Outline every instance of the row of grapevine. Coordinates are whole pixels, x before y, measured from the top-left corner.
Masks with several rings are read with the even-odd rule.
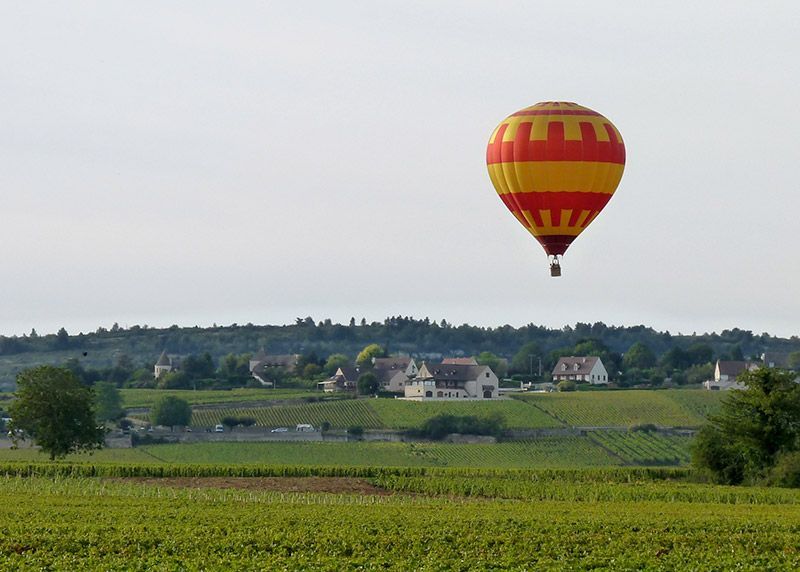
[[[597,431],[590,434],[592,439],[628,463],[647,465],[676,465],[688,463],[690,459],[689,445],[691,441],[690,437],[638,431],[630,432],[604,431]]]
[[[242,408],[236,407],[213,409],[193,409],[192,426],[212,426],[220,422],[225,416],[251,417],[255,419],[258,426],[269,427],[293,427],[297,424],[306,423],[318,427],[326,420],[334,428],[344,429],[354,426],[360,426],[366,429],[378,429],[386,426],[370,407],[367,400],[345,400],[278,407]]]
[[[707,403],[709,392],[698,390],[677,390],[655,391],[630,390],[626,391],[584,392],[521,395],[516,397],[533,405],[570,426],[589,427],[626,427],[638,424],[654,424],[659,426],[680,427],[692,427],[702,425],[706,418],[699,412],[701,408],[697,403]]]
[[[388,428],[403,429],[420,427],[427,419],[442,414],[465,416],[487,417],[494,415],[502,417],[507,427],[517,429],[528,429],[549,428],[563,426],[558,420],[538,409],[518,400],[499,400],[489,401],[483,400],[424,402],[416,402],[401,400],[379,399],[368,402],[371,408]]]
[[[600,483],[579,486],[554,482],[547,486],[506,478],[487,479],[447,478],[420,479],[375,477],[393,488],[424,488],[423,497],[400,494],[393,497],[245,491],[177,490],[156,485],[105,482],[83,479],[7,479],[0,487],[0,569],[7,570],[465,570],[794,570],[800,568],[797,534],[800,524],[798,492],[778,491],[771,503],[747,503],[745,498],[727,497],[726,487],[693,487],[664,483],[634,487]],[[430,498],[430,491],[459,498]]]

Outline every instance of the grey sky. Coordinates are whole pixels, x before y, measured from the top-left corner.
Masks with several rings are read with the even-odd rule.
[[[737,327],[787,336],[798,334],[800,262],[797,252],[800,62],[800,5],[796,2],[613,2],[192,2],[3,2],[0,11],[0,333],[50,332],[63,325],[73,333],[113,324],[289,323],[297,316],[379,320],[393,313],[490,325],[536,323],[557,327],[578,321],[625,325],[640,324],[687,333]],[[563,278],[550,279],[544,252],[505,209],[488,180],[484,158],[487,139],[499,120],[520,108],[545,100],[572,100],[607,115],[624,136],[629,159],[616,197],[565,255]]]

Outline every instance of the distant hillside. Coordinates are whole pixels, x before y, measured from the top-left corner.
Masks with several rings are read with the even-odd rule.
[[[235,325],[205,328],[191,327],[150,328],[146,326],[100,328],[96,332],[71,335],[63,329],[52,335],[0,336],[0,385],[8,385],[21,369],[44,363],[59,364],[70,358],[77,358],[88,367],[110,367],[120,355],[128,355],[138,367],[153,364],[163,349],[181,355],[208,353],[216,360],[229,353],[242,354],[265,348],[271,353],[315,353],[322,357],[336,352],[353,356],[367,344],[377,342],[392,352],[404,352],[418,357],[433,358],[443,355],[474,355],[486,350],[510,359],[525,343],[536,342],[543,353],[574,346],[583,340],[599,340],[613,352],[624,353],[636,342],[644,343],[658,356],[674,348],[686,348],[699,343],[710,345],[717,357],[736,351],[747,356],[758,355],[765,350],[786,352],[800,350],[800,338],[785,339],[734,328],[718,333],[695,335],[674,335],[644,326],[621,327],[581,323],[556,330],[532,324],[516,328],[507,325],[491,328],[466,325],[455,326],[445,321],[393,316],[379,323],[351,320],[348,325],[336,324],[328,320],[317,322],[309,317],[286,326]]]

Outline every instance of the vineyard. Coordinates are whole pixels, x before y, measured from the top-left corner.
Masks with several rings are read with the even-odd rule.
[[[514,397],[531,404],[557,419],[570,426],[591,427],[626,427],[638,424],[652,424],[668,427],[695,427],[704,423],[706,411],[713,411],[720,398],[719,394],[701,390],[678,390],[656,391],[629,390],[627,391],[605,391],[515,395]]]
[[[638,431],[634,432],[602,431],[590,432],[591,439],[599,444],[616,456],[629,464],[650,465],[675,465],[688,464],[690,460],[689,446],[691,439],[685,436],[671,435]]]
[[[509,468],[572,467],[619,465],[621,461],[587,438],[563,437],[495,444],[475,445],[439,443],[325,442],[220,443],[207,443],[151,446],[144,448],[150,456],[167,463],[227,463],[236,464],[249,463],[317,465],[414,467],[419,466]]]
[[[369,402],[371,408],[383,422],[384,426],[399,429],[415,428],[421,426],[425,420],[440,414],[465,415],[484,417],[491,415],[502,415],[507,427],[521,429],[549,428],[563,426],[560,422],[542,411],[523,402],[515,400],[471,401],[463,402],[455,401],[425,402],[416,402],[400,400],[378,399]]]
[[[683,465],[688,463],[688,438],[656,434],[612,432],[592,432],[589,437],[554,437],[486,444],[359,442],[284,441],[262,442],[207,442],[140,446],[133,449],[106,449],[90,454],[71,455],[67,460],[72,463],[124,463],[129,462],[171,464],[257,464],[349,466],[531,468],[558,467],[599,467],[619,465]],[[45,457],[34,449],[1,449],[0,461],[40,461]]]
[[[220,422],[225,416],[248,417],[255,418],[257,426],[270,427],[293,427],[298,424],[307,423],[319,427],[324,422],[330,423],[333,428],[345,429],[352,426],[360,426],[366,429],[380,429],[386,426],[370,406],[371,401],[347,399],[338,401],[258,408],[236,407],[213,409],[193,409],[192,424],[198,426],[212,426]]]
[[[621,570],[791,570],[800,567],[797,531],[800,526],[800,500],[796,491],[758,491],[749,498],[727,495],[727,488],[658,481],[643,482],[635,487],[611,482],[575,483],[565,474],[541,481],[521,474],[496,472],[481,478],[452,475],[385,475],[369,479],[393,494],[342,494],[177,486],[91,478],[0,477],[0,569],[7,570],[346,570]]]
[[[188,390],[138,389],[121,389],[120,394],[122,398],[123,408],[147,408],[152,407],[156,400],[167,395],[178,397],[193,405],[206,405],[245,402],[272,401],[302,399],[308,397],[319,397],[319,392],[310,390],[288,389],[237,388],[229,390],[202,390],[198,391]]]

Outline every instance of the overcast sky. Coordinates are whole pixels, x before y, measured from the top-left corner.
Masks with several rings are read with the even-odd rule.
[[[798,230],[800,135],[800,2],[781,2],[358,2],[111,2],[27,2],[0,3],[0,334],[46,333],[64,326],[72,333],[113,325],[282,324],[300,317],[379,320],[397,314],[487,325],[536,323],[556,327],[581,321],[623,325],[645,324],[675,333],[709,332],[736,327],[785,336],[800,334]],[[601,112],[617,126],[626,142],[627,167],[614,199],[564,256],[562,278],[550,278],[545,253],[499,201],[485,170],[485,145],[494,127],[511,112],[547,99],[573,101]]]

